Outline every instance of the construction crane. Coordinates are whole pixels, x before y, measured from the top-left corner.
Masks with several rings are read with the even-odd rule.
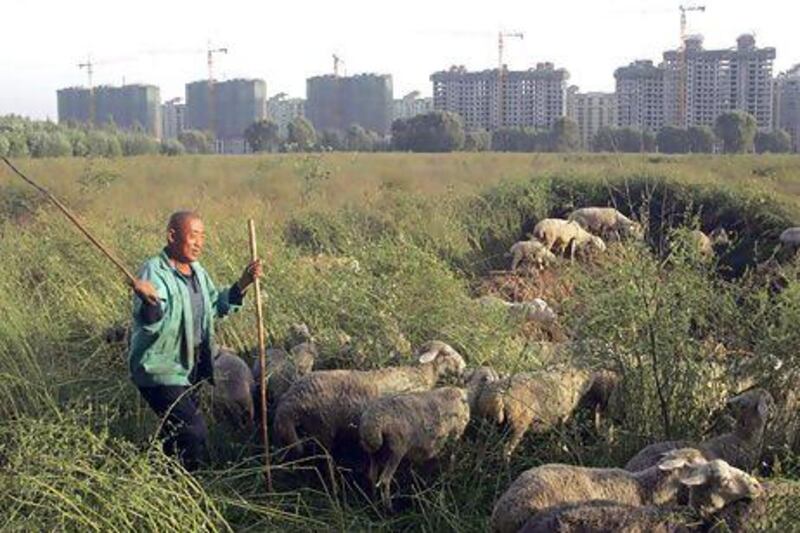
[[[93,69],[95,64],[92,60],[90,54],[87,58],[86,62],[78,64],[79,69],[86,69],[88,78],[89,100],[89,125],[93,127],[95,120],[94,87],[93,82]]]
[[[687,33],[687,12],[705,12],[706,8],[704,5],[680,5],[680,45],[678,51],[678,61],[679,77],[677,111],[677,126],[685,128],[687,125],[687,117],[688,97],[687,93],[688,75],[688,53],[686,45]]]
[[[498,129],[504,126],[505,120],[505,102],[506,68],[504,62],[504,58],[505,38],[513,38],[524,39],[524,34],[521,32],[504,32],[500,31],[498,34],[498,86],[497,91],[498,95],[497,124]]]
[[[214,57],[215,54],[228,54],[228,48],[224,47],[214,48],[213,49],[209,40],[206,50],[208,73],[208,95],[209,117],[209,129],[216,140],[216,110],[214,94],[214,86],[215,82],[213,73]]]
[[[345,66],[345,62],[341,57],[334,53],[332,54],[333,62],[333,68],[334,76],[337,77],[339,76],[339,66]],[[343,71],[345,76],[347,74]]]

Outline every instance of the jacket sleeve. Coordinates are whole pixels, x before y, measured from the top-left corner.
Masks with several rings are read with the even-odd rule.
[[[225,288],[221,291],[217,289],[209,276],[204,272],[209,292],[209,296],[217,317],[223,317],[232,312],[238,311],[242,305],[242,300],[243,296],[236,284]]]
[[[150,334],[157,334],[161,329],[164,323],[164,317],[167,313],[169,302],[168,302],[166,286],[161,278],[150,265],[145,265],[138,274],[139,278],[150,281],[154,285],[159,296],[159,302],[155,305],[151,305],[144,303],[135,293],[133,296],[133,316],[135,323],[141,327],[144,331]]]

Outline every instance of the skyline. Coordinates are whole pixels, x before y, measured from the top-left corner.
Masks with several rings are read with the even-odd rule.
[[[0,115],[11,113],[56,120],[56,89],[87,84],[85,71],[76,67],[90,52],[96,65],[93,84],[149,83],[160,87],[162,101],[184,96],[184,83],[207,78],[205,43],[229,48],[229,54],[216,56],[215,75],[220,80],[242,77],[265,79],[269,97],[283,91],[293,97],[305,97],[305,78],[332,72],[332,52],[344,58],[347,75],[368,72],[392,74],[396,99],[416,89],[425,97],[431,94],[430,74],[463,63],[470,71],[497,67],[497,31],[523,31],[526,38],[507,41],[505,58],[510,69],[524,70],[546,60],[570,71],[569,85],[578,85],[582,91],[614,91],[613,70],[640,58],[660,62],[662,52],[678,46],[679,1],[608,0],[601,7],[590,1],[568,0],[547,7],[515,6],[508,0],[497,0],[488,14],[483,3],[445,1],[432,6],[417,0],[409,0],[400,8],[353,0],[334,6],[326,4],[286,5],[270,9],[240,0],[231,0],[223,8],[210,9],[211,2],[175,2],[163,5],[151,0],[140,0],[135,9],[120,13],[119,3],[84,0],[65,5],[38,0],[5,0],[4,13],[14,22],[0,36],[4,50],[14,50],[3,59],[8,68],[0,70]],[[800,43],[791,24],[800,16],[800,6],[774,0],[764,0],[755,8],[741,0],[706,0],[707,12],[689,14],[689,33],[703,33],[706,49],[732,48],[738,35],[755,31],[759,47],[776,47],[775,75],[800,62]],[[31,40],[32,33],[48,35]],[[31,32],[30,20],[38,21]]]

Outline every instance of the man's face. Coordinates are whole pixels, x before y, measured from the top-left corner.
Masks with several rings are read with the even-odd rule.
[[[178,228],[169,230],[168,235],[168,242],[174,258],[183,263],[189,263],[198,260],[203,248],[205,236],[203,222],[198,218],[189,218],[181,223]]]

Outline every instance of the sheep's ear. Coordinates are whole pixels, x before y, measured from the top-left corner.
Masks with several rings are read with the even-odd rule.
[[[673,457],[667,458],[661,461],[658,465],[659,469],[665,471],[678,469],[684,467],[687,463],[686,458],[678,456],[680,457]]]
[[[428,363],[436,359],[438,352],[439,351],[431,350],[421,354],[419,357],[418,362],[423,364]]]

